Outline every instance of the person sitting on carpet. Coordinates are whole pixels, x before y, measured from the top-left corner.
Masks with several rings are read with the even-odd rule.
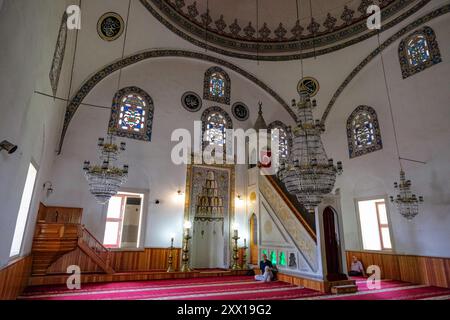
[[[260,269],[262,273],[262,275],[257,275],[255,276],[255,280],[259,281],[268,282],[275,280],[276,270],[270,260],[268,260],[267,255],[263,253],[262,257],[263,259],[260,263]]]
[[[349,276],[361,276],[365,277],[366,276],[362,263],[358,260],[356,256],[353,256],[352,259],[351,270],[348,272]]]

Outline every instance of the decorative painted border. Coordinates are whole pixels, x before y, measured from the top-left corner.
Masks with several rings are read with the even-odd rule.
[[[292,117],[295,121],[296,116],[286,102],[276,92],[263,82],[248,72],[233,64],[225,60],[212,56],[206,54],[182,50],[151,50],[132,55],[112,63],[101,69],[83,83],[80,89],[75,93],[67,107],[59,147],[59,153],[61,152],[65,136],[69,125],[79,106],[95,86],[108,76],[121,69],[145,60],[164,57],[176,57],[201,60],[226,67],[251,81],[274,98]]]
[[[137,87],[133,86],[131,87],[127,87],[122,89],[117,92],[113,100],[109,125],[108,133],[116,136],[138,140],[147,141],[151,141],[152,129],[153,124],[154,108],[153,100],[147,92]],[[146,129],[144,133],[139,133],[124,131],[117,128],[118,124],[122,100],[124,96],[130,94],[136,94],[142,97],[145,101],[147,105],[146,109],[147,113],[145,124]]]
[[[376,111],[372,107],[363,105],[357,107],[348,118],[346,127],[347,133],[348,145],[349,151],[349,155],[350,159],[374,152],[382,149],[383,147],[380,128],[378,119]],[[354,150],[354,144],[355,140],[354,136],[352,123],[355,117],[363,112],[369,113],[372,118],[372,123],[374,130],[375,139],[375,143],[371,146],[367,147],[367,146],[359,150]]]
[[[198,0],[187,6],[184,0],[153,0],[154,4],[162,8],[166,5],[169,9],[165,10],[173,21],[182,27],[200,37],[205,35],[205,29],[215,37],[232,41],[240,41],[246,43],[250,43],[257,41],[264,43],[276,44],[294,42],[298,42],[299,36],[304,39],[314,37],[318,38],[330,34],[339,32],[338,37],[347,34],[351,35],[352,26],[359,24],[369,16],[366,11],[369,5],[376,2],[373,0],[359,0],[359,5],[355,3],[350,7],[346,5],[342,7],[333,9],[333,15],[329,12],[313,19],[305,18],[307,25],[302,25],[302,21],[297,20],[295,25],[286,26],[281,21],[274,30],[270,29],[264,21],[263,26],[257,31],[253,25],[251,20],[247,26],[240,27],[237,18],[232,18],[233,23],[225,21],[223,15],[215,22],[208,12],[200,13],[197,7]],[[409,0],[404,2],[393,0],[383,0],[379,4],[386,18],[396,13],[404,7],[406,3],[411,3],[415,0]],[[310,33],[303,35],[304,30]],[[230,33],[225,30],[228,26]],[[187,12],[183,11],[186,6]],[[336,11],[341,8],[343,11]],[[321,32],[321,26],[324,27]],[[339,25],[337,24],[340,19]]]
[[[231,93],[231,80],[228,74],[220,67],[215,66],[210,68],[205,72],[204,81],[204,99],[227,105],[230,105]],[[209,86],[210,86],[211,77],[214,73],[218,73],[222,75],[225,79],[225,93],[224,97],[218,97],[211,94]]]
[[[202,108],[203,104],[203,102],[200,96],[194,92],[190,91],[186,92],[182,95],[181,102],[182,105],[187,111],[192,112],[197,112]],[[192,109],[187,106],[185,102],[185,98],[190,95],[191,95],[195,96],[198,100],[199,102],[199,106],[195,109]]]
[[[414,32],[401,41],[398,49],[400,64],[402,72],[403,80],[430,67],[443,61],[442,60],[438,43],[436,39],[436,35],[433,29],[427,26],[426,26],[421,29]],[[421,35],[425,37],[429,46],[430,56],[429,60],[415,67],[410,65],[408,60],[407,51],[407,44],[408,40],[417,35]]]
[[[56,45],[49,75],[50,82],[53,94],[55,96],[57,95],[57,91],[62,68],[63,66],[64,59],[67,40],[68,32],[67,24],[68,14],[64,12],[60,26]]]
[[[237,49],[232,46],[229,48],[222,49],[222,47],[211,45],[211,41],[205,42],[189,35],[188,33],[181,30],[172,24],[154,8],[157,8],[168,15],[172,10],[160,0],[139,0],[154,17],[171,31],[185,40],[190,42],[196,46],[228,56],[243,59],[267,61],[283,61],[303,59],[319,56],[342,49],[370,38],[378,33],[376,31],[368,32],[358,37],[336,45],[332,47],[331,46],[318,50],[322,45],[320,39],[315,38],[302,41],[301,46],[298,41],[288,46],[287,50],[273,53],[269,55],[262,54],[260,49],[261,45],[257,43],[252,44],[246,44],[245,49],[253,48],[252,52],[258,52],[258,54],[254,54],[231,51]],[[397,17],[393,19],[382,27],[382,31],[388,30],[419,10],[432,0],[421,0],[416,5]],[[291,50],[298,51],[302,54],[280,54],[283,52],[288,52]],[[157,5],[151,5],[148,1],[159,1]],[[314,48],[306,53],[306,48]],[[382,15],[382,19],[386,20],[386,16]],[[210,33],[208,33],[208,40],[210,40]],[[264,43],[264,47],[270,44]],[[280,43],[274,45],[278,47]],[[202,38],[206,38],[204,34]],[[363,27],[367,30],[366,26]]]
[[[233,116],[239,121],[245,121],[249,119],[250,113],[249,109],[247,105],[241,102],[237,102],[233,104],[232,109]],[[243,106],[246,110],[247,111],[247,115],[243,118],[237,115],[236,110],[236,108],[239,106]]]
[[[325,124],[328,117],[331,111],[337,100],[346,88],[361,70],[383,51],[391,45],[396,41],[421,25],[425,24],[434,19],[450,12],[450,4],[447,4],[417,19],[405,27],[400,30],[385,41],[381,44],[381,48],[377,48],[373,51],[355,68],[351,72],[337,90],[330,101],[321,119],[321,123]]]
[[[99,18],[97,25],[97,30],[98,34],[103,40],[111,42],[117,39],[123,34],[124,30],[124,21],[122,17],[118,14],[114,12],[107,12]],[[108,17],[112,17],[118,19],[120,23],[120,29],[118,33],[114,36],[113,37],[109,37],[103,34],[101,27],[102,24],[105,19],[110,18]]]

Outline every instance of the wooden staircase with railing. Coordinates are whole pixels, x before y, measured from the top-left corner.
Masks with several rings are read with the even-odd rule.
[[[37,223],[33,240],[32,254],[33,258],[32,267],[32,275],[46,275],[50,266],[60,258],[66,254],[78,248],[91,259],[106,273],[111,274],[115,272],[110,265],[110,258],[111,252],[106,248],[81,224],[82,209],[77,208],[48,207],[41,204],[39,210]]]

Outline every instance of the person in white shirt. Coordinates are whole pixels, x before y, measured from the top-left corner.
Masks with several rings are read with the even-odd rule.
[[[358,260],[356,256],[353,256],[352,259],[351,269],[348,274],[350,275],[348,276],[366,276],[362,263]]]

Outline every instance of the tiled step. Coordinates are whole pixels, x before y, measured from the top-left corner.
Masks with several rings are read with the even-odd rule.
[[[349,285],[345,285],[335,286],[331,287],[331,293],[334,294],[346,294],[355,293],[358,291],[358,287],[356,285],[348,284]]]

